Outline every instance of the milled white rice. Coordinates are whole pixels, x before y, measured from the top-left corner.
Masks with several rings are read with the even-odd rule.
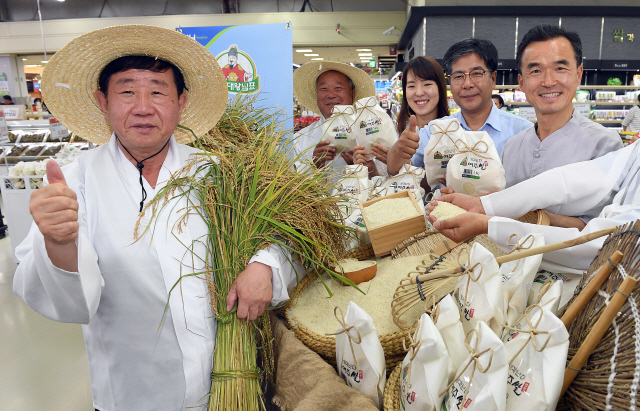
[[[402,197],[400,198],[396,198],[384,199],[374,203],[364,208],[364,213],[365,213],[371,228],[399,221],[419,215],[419,213],[411,199],[407,197]]]
[[[434,216],[440,221],[455,217],[462,214],[466,213],[467,211],[457,206],[447,202],[439,201],[436,207],[431,211],[430,215]]]
[[[322,335],[335,332],[340,326],[334,315],[334,307],[339,306],[345,314],[349,303],[353,301],[371,316],[380,335],[400,331],[392,320],[391,305],[393,295],[401,280],[411,271],[415,271],[417,265],[421,265],[426,256],[413,256],[393,260],[389,257],[376,259],[378,266],[376,275],[371,281],[360,283],[358,286],[366,295],[350,286],[344,286],[336,281],[325,278],[325,282],[334,294],[331,298],[322,283],[318,278],[302,292],[293,308],[288,309],[286,313],[288,319],[295,324],[299,324],[316,333]],[[401,317],[404,322],[411,325],[424,311],[424,303],[419,303]]]

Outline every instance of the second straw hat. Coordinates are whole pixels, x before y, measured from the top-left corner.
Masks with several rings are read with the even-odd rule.
[[[50,59],[42,73],[42,91],[43,99],[51,113],[72,132],[94,143],[102,144],[110,140],[112,132],[94,96],[97,89],[99,76],[106,65],[120,57],[132,55],[150,56],[170,62],[179,68],[183,75],[187,89],[187,102],[182,113],[180,124],[191,129],[198,136],[204,135],[217,123],[226,108],[228,97],[226,80],[215,57],[206,48],[190,37],[170,29],[144,25],[122,25],[104,28],[86,33],[69,42]],[[193,140],[191,133],[177,128],[174,135],[179,143],[187,143]]]
[[[342,73],[349,77],[353,83],[356,91],[355,100],[375,95],[375,87],[373,81],[366,72],[353,66],[337,62],[323,61],[317,61],[315,62],[305,63],[294,71],[293,80],[293,88],[294,94],[298,100],[303,106],[317,114],[322,115],[317,103],[316,79],[323,73],[329,71],[337,71]]]

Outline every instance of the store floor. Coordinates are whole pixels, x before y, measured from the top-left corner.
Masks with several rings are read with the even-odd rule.
[[[9,237],[0,239],[0,411],[23,411],[27,410],[50,411],[82,411],[93,410],[87,358],[80,325],[58,323],[45,318],[33,311],[11,291],[16,265],[13,260]]]

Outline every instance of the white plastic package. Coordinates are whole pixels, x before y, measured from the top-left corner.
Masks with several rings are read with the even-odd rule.
[[[460,311],[453,298],[449,293],[438,303],[438,315],[435,323],[446,346],[450,358],[449,365],[449,376],[448,380],[451,381],[455,375],[456,372],[468,355],[468,351],[465,345],[465,335],[460,318]]]
[[[390,149],[398,139],[393,121],[386,112],[378,103],[376,97],[371,96],[355,101],[356,112],[353,125],[356,138],[356,145],[363,145],[365,150],[371,151],[372,145],[380,144]]]
[[[402,364],[401,383],[401,406],[403,410],[434,410],[438,411],[441,409],[443,392],[448,382],[449,366],[449,356],[444,342],[437,328],[429,315],[425,313],[421,317],[414,335],[412,344]]]
[[[560,307],[560,302],[562,297],[563,291],[563,281],[555,281],[541,296],[539,299],[540,301],[538,304],[544,309],[548,310],[552,313],[557,315]]]
[[[553,313],[536,305],[527,308],[526,314],[515,326],[515,330],[510,330],[503,339],[507,358],[510,362],[509,373],[506,386],[507,390],[507,409],[521,411],[555,411],[562,387],[569,345],[569,335],[562,321]]]
[[[475,329],[470,332],[467,337],[467,345],[470,353],[458,371],[455,380],[451,383],[443,400],[443,409],[447,411],[505,411],[506,401],[506,381],[508,377],[508,362],[503,343],[485,322],[479,321]]]
[[[355,229],[357,234],[357,238],[350,238],[346,240],[345,246],[347,250],[353,249],[365,244],[369,244],[371,243],[365,223],[360,208],[356,208],[353,212],[345,221],[345,225]]]
[[[462,193],[477,196],[503,190],[506,186],[505,171],[494,143],[490,136],[485,132],[473,132],[465,131],[466,142],[462,141],[456,141],[456,153],[447,164],[446,176],[447,187],[451,188],[457,193]]]
[[[344,379],[347,385],[372,398],[375,404],[381,409],[383,397],[383,392],[386,381],[386,367],[383,348],[380,342],[378,334],[371,317],[354,302],[350,302],[342,322],[338,315],[339,310],[336,306],[336,316],[342,324],[335,335],[336,341],[336,356],[339,376]]]
[[[356,140],[355,133],[351,127],[355,119],[355,108],[351,105],[335,105],[332,110],[332,114],[330,118],[326,119],[322,126],[323,137],[322,140],[326,140],[330,142],[330,146],[336,148],[336,157],[342,152],[351,150],[357,145]]]
[[[450,118],[446,119],[433,120],[429,124],[429,129],[431,136],[424,151],[424,161],[427,180],[430,187],[436,187],[439,183],[438,179],[444,178],[447,170],[447,165],[449,161],[457,151],[456,146],[456,141],[461,140],[466,142],[466,137],[457,119]]]
[[[476,241],[471,248],[468,264],[466,268],[466,273],[459,277],[453,295],[460,310],[462,323],[465,335],[475,328],[478,322],[482,321],[489,325],[497,335],[501,335],[501,331],[504,320],[503,309],[503,294],[502,279],[499,266],[493,254]]]
[[[345,198],[337,204],[343,214],[344,218],[348,218],[358,207],[361,202],[365,202],[368,198],[369,194],[370,181],[368,179],[368,169],[362,164],[347,166],[342,170],[342,176],[336,183],[336,188],[330,193],[334,196],[343,197]]]
[[[507,325],[512,326],[515,322],[524,312],[527,306],[528,298],[531,292],[532,284],[542,260],[542,254],[538,254],[526,258],[505,263],[500,268],[500,272],[503,280],[504,304],[505,321]],[[508,245],[513,247],[512,252],[520,252],[521,250],[540,247],[545,245],[544,236],[536,233],[524,237],[518,240],[516,235],[511,237]]]
[[[561,296],[559,304],[559,308],[563,308],[574,295],[574,293],[579,284],[582,279],[583,274],[563,273],[553,273],[548,271],[540,270],[537,274],[534,280],[532,291],[533,291],[532,296],[529,302],[532,304],[538,300],[541,288],[547,281],[551,280],[563,283],[562,288]]]

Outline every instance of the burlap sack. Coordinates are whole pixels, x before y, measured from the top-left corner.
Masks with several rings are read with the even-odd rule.
[[[272,314],[271,319],[273,336],[275,340],[276,392],[272,402],[284,411],[348,411],[352,410],[377,411],[378,409],[370,398],[347,386],[344,381],[337,374],[334,368],[323,360],[319,355],[312,351],[296,338],[294,334],[286,328],[276,316]]]

